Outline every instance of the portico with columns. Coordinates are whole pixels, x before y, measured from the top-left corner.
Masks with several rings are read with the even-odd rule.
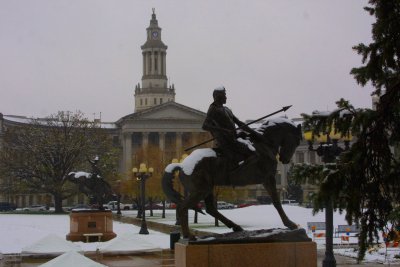
[[[202,130],[202,125],[206,114],[202,112],[175,102],[168,102],[161,105],[125,116],[116,123],[120,130],[120,135],[122,146],[122,153],[121,172],[125,174],[129,177],[134,161],[135,154],[141,149],[145,151],[150,145],[158,147],[161,154],[163,163],[168,164],[174,158],[179,158],[186,153],[184,149],[210,138],[210,135]]]

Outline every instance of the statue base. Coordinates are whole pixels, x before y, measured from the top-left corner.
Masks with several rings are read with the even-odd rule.
[[[243,266],[261,267],[272,266],[317,267],[317,256],[316,243],[311,241],[306,235],[304,229],[293,230],[281,229],[272,229],[268,230],[245,231],[212,236],[213,237],[204,237],[196,241],[189,241],[181,240],[175,244],[175,267],[220,267]]]
[[[226,244],[194,245],[187,245],[180,243],[175,243],[175,267],[220,267],[243,266],[261,267],[270,266],[317,267],[317,255],[316,244],[313,242],[296,242],[292,243],[261,243],[239,244]]]
[[[107,241],[112,239],[117,236],[113,231],[113,227],[112,212],[109,210],[101,211],[103,210],[78,210],[70,212],[70,233],[66,237],[67,240],[74,241],[90,242],[95,241]]]

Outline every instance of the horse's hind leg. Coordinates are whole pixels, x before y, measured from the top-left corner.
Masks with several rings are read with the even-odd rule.
[[[233,222],[221,214],[214,205],[214,198],[213,194],[209,194],[205,199],[206,212],[223,223],[229,228],[236,232],[239,231],[243,231],[243,229],[238,225]]]
[[[185,206],[183,202],[179,203],[178,202],[176,210],[179,221],[180,224],[183,237],[184,238],[189,238],[190,236],[190,232],[188,224],[188,210],[187,206]]]
[[[297,224],[296,224],[288,218],[284,210],[283,209],[281,204],[279,195],[277,191],[276,186],[275,180],[273,177],[271,182],[270,179],[267,179],[267,182],[263,184],[265,188],[270,195],[272,199],[272,202],[274,206],[278,212],[284,225],[290,229],[296,229],[298,228]]]

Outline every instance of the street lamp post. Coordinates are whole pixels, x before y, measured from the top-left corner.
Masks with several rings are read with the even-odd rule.
[[[147,225],[145,215],[145,183],[148,178],[152,176],[153,171],[154,171],[152,167],[147,168],[146,164],[145,163],[141,163],[139,169],[135,168],[132,169],[133,174],[137,179],[140,183],[140,191],[141,201],[142,211],[141,228],[139,232],[139,234],[149,234],[147,227]]]
[[[121,199],[121,181],[119,180],[117,180],[118,191],[117,196],[117,214],[120,215],[121,215],[120,203]]]
[[[342,152],[349,149],[349,144],[351,139],[351,135],[346,138],[341,138],[340,133],[334,133],[321,135],[316,139],[320,144],[317,149],[314,149],[313,144],[313,137],[311,132],[305,133],[305,138],[308,142],[309,145],[308,150],[317,152],[317,155],[321,157],[324,165],[331,164],[335,163],[336,159],[340,154]],[[326,246],[325,257],[323,261],[323,267],[336,267],[336,261],[333,252],[333,201],[330,196],[326,201],[325,215],[326,231]],[[339,139],[345,142],[345,150],[338,146]]]

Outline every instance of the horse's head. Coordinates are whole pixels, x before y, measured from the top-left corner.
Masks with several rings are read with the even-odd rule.
[[[302,134],[301,125],[296,126],[290,125],[286,128],[285,133],[282,134],[282,138],[280,143],[279,156],[280,161],[284,164],[288,164],[290,161],[296,149],[300,143],[302,139]]]

